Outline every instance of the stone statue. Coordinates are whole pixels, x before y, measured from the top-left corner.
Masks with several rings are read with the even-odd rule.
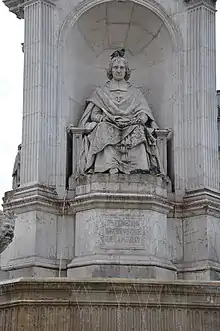
[[[124,49],[121,51],[115,51],[112,56],[107,74],[109,81],[105,84],[103,88],[98,87],[87,101],[87,105],[79,124],[79,128],[84,128],[85,132],[82,137],[82,145],[80,153],[79,168],[79,173],[101,173],[108,172],[112,174],[117,173],[124,173],[128,174],[138,172],[159,174],[161,171],[161,166],[156,141],[156,135],[154,130],[158,128],[156,124],[152,113],[144,96],[139,89],[133,87],[129,81],[130,75],[130,71],[127,61],[124,56]]]
[[[11,242],[14,236],[15,218],[16,218],[13,212],[4,212],[0,210],[0,254],[4,251]]]
[[[12,188],[15,189],[19,187],[20,185],[20,158],[21,148],[21,144],[18,145],[18,150],[15,160],[13,169],[12,178],[13,176]]]

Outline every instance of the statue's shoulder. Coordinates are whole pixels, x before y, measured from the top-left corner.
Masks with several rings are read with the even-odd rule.
[[[105,90],[109,90],[110,86],[110,81],[107,81],[107,82],[101,85],[94,87],[96,88],[92,91],[94,92],[97,93],[95,92],[100,92]]]
[[[133,94],[137,95],[135,96],[143,97],[143,92],[141,91],[141,87],[137,85],[131,84],[130,82],[130,90],[132,90]]]

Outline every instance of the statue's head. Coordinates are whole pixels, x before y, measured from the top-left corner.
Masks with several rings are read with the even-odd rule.
[[[18,147],[18,151],[22,150],[21,149],[21,144],[19,144]]]
[[[116,51],[111,55],[111,59],[107,73],[107,75],[109,79],[110,80],[114,79],[119,81],[124,79],[125,81],[129,80],[131,73],[131,72],[128,66],[128,63],[124,56],[124,51],[123,49],[120,51]]]

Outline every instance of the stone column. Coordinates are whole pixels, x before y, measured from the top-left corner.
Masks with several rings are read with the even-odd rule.
[[[56,125],[56,66],[54,36],[54,5],[50,2],[46,0],[31,0],[24,3],[25,34],[24,47],[24,88],[23,123],[21,164],[21,186],[33,183],[38,183],[46,185],[55,185],[55,163]]]
[[[73,220],[65,215],[65,200],[60,200],[55,189],[55,171],[56,163],[55,159],[57,138],[56,133],[57,124],[56,113],[56,63],[55,28],[56,10],[53,4],[48,1],[40,0],[32,0],[24,3],[25,34],[24,47],[24,94],[23,129],[21,163],[21,187],[14,191],[5,194],[4,205],[4,210],[13,210],[17,216],[14,240],[2,256],[1,263],[3,270],[9,273],[9,277],[15,278],[20,276],[33,277],[62,275],[68,260],[73,259],[72,252],[73,233],[70,237],[70,247],[65,237],[73,226]],[[70,255],[66,260],[66,254]]]
[[[217,121],[216,98],[216,61],[215,30],[215,3],[211,0],[198,1],[194,0],[189,2],[187,24],[186,55],[186,63],[185,100],[186,102],[184,111],[185,121],[185,151],[187,180],[186,185],[187,190],[191,190],[204,188],[219,189],[218,145],[217,138]]]
[[[186,173],[186,191],[181,208],[184,221],[182,225],[183,233],[183,264],[180,269],[180,273],[184,279],[189,279],[218,280],[220,276],[220,249],[218,244],[220,235],[219,219],[220,215],[219,172],[217,118],[216,93],[216,60],[215,37],[215,2],[211,0],[192,0],[188,2],[187,17],[187,29],[186,42],[185,99],[184,120],[185,138],[184,145]]]

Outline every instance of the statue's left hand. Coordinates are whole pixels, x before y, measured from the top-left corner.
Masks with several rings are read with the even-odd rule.
[[[145,114],[142,113],[140,114],[139,115],[136,119],[136,123],[139,124],[143,125],[144,126],[148,119],[148,116]]]
[[[135,124],[140,124],[144,126],[146,122],[145,120],[141,118],[137,118],[135,121]]]

